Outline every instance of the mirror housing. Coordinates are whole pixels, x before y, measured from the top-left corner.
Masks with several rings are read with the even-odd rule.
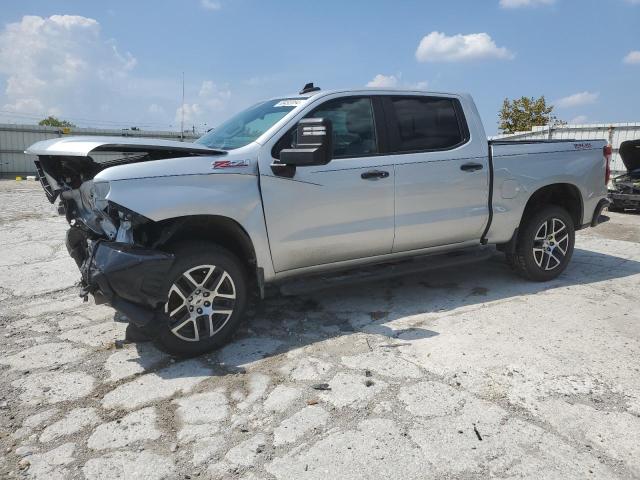
[[[332,125],[330,120],[319,118],[306,118],[299,121],[297,128],[297,133],[295,142],[293,148],[280,150],[280,162],[272,164],[272,168],[274,173],[285,176],[293,176],[296,167],[320,165],[325,165],[331,161],[332,149]]]

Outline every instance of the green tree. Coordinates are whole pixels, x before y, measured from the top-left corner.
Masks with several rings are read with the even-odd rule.
[[[40,121],[39,121],[38,125],[42,126],[65,127],[75,127],[76,125],[66,120],[61,120],[54,116],[50,116]]]
[[[529,131],[535,126],[543,126],[551,123],[555,125],[567,123],[560,120],[552,114],[554,108],[553,105],[548,105],[544,96],[537,99],[524,96],[520,98],[511,100],[506,98],[499,114],[499,129],[504,133],[513,133],[519,131]]]

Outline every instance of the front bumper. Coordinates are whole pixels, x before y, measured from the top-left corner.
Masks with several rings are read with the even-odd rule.
[[[82,274],[83,294],[92,293],[97,303],[107,303],[128,317],[131,322],[139,326],[148,326],[166,320],[162,307],[167,302],[168,282],[168,273],[174,261],[174,255],[156,250],[146,249],[123,243],[100,241],[91,242],[87,256],[80,268]]]

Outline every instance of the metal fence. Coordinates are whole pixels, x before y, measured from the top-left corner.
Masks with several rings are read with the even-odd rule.
[[[39,141],[58,137],[84,135],[114,136],[145,137],[159,138],[173,140],[180,140],[180,132],[131,130],[112,130],[85,128],[71,128],[49,127],[34,125],[6,124],[0,124],[0,177],[35,174],[35,167],[33,161],[36,157],[23,153],[26,148]],[[184,141],[192,141],[198,136],[185,132]]]
[[[536,139],[564,139],[587,140],[600,139],[607,140],[612,147],[613,152],[611,168],[615,172],[625,172],[625,167],[619,155],[619,148],[621,143],[627,140],[633,140],[640,139],[640,123],[614,123],[612,124],[574,124],[550,127],[549,126],[535,127],[530,132],[518,132],[511,134],[500,135],[490,138],[497,139],[529,140]]]

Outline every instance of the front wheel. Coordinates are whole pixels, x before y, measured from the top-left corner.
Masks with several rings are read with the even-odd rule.
[[[216,349],[225,343],[235,330],[242,319],[247,301],[247,279],[244,267],[237,257],[227,250],[215,244],[205,242],[184,244],[175,249],[176,260],[169,274],[168,299],[164,309],[168,321],[168,325],[163,325],[155,340],[163,350],[175,355],[185,357],[195,356]]]
[[[519,233],[515,252],[508,255],[508,264],[520,275],[528,279],[536,281],[549,281],[560,275],[566,268],[572,256],[575,242],[575,232],[574,223],[567,211],[562,208],[554,206],[545,206],[538,212],[528,217],[523,224]]]

